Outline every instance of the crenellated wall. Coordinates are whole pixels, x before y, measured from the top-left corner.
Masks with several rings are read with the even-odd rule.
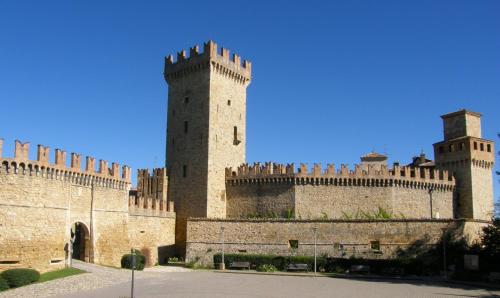
[[[64,150],[56,150],[54,165],[49,162],[49,147],[38,145],[37,160],[29,160],[29,144],[16,141],[14,158],[0,158],[0,270],[21,267],[30,267],[42,271],[49,271],[64,267],[67,259],[66,247],[70,241],[70,231],[77,222],[86,232],[85,240],[86,246],[84,260],[111,266],[120,266],[120,258],[133,247],[148,252],[148,264],[155,264],[160,257],[158,253],[174,243],[175,213],[168,211],[165,204],[164,209],[151,209],[152,205],[144,204],[139,207],[129,207],[130,168],[124,166],[121,174],[119,164],[113,163],[110,169],[105,161],[100,161],[100,169],[96,172],[93,158],[87,156],[86,170],[81,170],[80,155],[72,153],[71,167],[66,166]]]
[[[242,165],[235,169],[226,168],[227,208],[227,218],[245,217],[251,215],[260,215],[265,216],[271,213],[283,216],[292,210],[296,218],[336,218],[353,217],[362,212],[369,213],[376,212],[379,207],[398,217],[415,218],[431,218],[431,196],[432,198],[432,218],[453,218],[454,214],[453,200],[455,185],[454,179],[448,172],[422,168],[399,167],[396,163],[391,170],[383,165],[379,167],[369,166],[364,171],[361,165],[355,165],[353,171],[343,164],[337,172],[331,163],[323,170],[320,164],[315,164],[310,170],[304,163],[296,170],[294,164],[285,165],[269,162],[264,164]]]

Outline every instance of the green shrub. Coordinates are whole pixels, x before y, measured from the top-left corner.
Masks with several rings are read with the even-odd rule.
[[[263,265],[258,266],[256,270],[260,272],[274,272],[278,271],[276,267],[273,265],[267,264],[263,264]]]
[[[136,263],[135,270],[143,270],[145,266],[146,259],[145,256],[140,253],[140,251],[136,250],[135,249],[136,257]],[[123,268],[132,269],[132,254],[126,254],[122,256],[121,261],[121,267]]]
[[[4,291],[10,288],[8,283],[0,274],[0,292],[3,291]]]
[[[175,257],[169,257],[168,259],[168,263],[176,263],[180,262],[179,258]]]
[[[17,268],[15,269],[10,269],[5,271],[1,273],[2,278],[6,280],[10,288],[13,288],[22,286],[27,285],[36,281],[40,278],[40,274],[37,270],[21,268]]]

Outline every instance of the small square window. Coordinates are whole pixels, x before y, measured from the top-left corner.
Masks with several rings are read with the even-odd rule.
[[[297,240],[291,240],[287,241],[289,242],[289,247],[293,249],[297,249],[299,245],[299,241]]]
[[[371,250],[380,251],[380,242],[378,241],[370,241],[370,248]]]

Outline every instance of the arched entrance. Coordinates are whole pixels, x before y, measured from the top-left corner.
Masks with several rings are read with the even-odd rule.
[[[91,262],[90,256],[91,248],[90,235],[89,230],[85,224],[80,222],[77,222],[72,225],[71,230],[72,254],[72,258],[80,260],[86,262]]]

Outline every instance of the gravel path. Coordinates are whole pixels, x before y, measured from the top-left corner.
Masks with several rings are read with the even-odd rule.
[[[34,284],[19,288],[10,290],[4,292],[0,292],[0,298],[7,297],[43,297],[64,296],[82,291],[93,290],[118,284],[130,281],[131,277],[131,272],[130,270],[105,267],[78,261],[74,261],[73,267],[87,271],[87,273],[80,274],[42,283]],[[136,271],[135,277],[139,280],[145,278],[158,277],[162,275],[166,272],[181,272],[190,271],[189,269],[177,267],[156,266],[158,267],[148,268],[144,271]]]

